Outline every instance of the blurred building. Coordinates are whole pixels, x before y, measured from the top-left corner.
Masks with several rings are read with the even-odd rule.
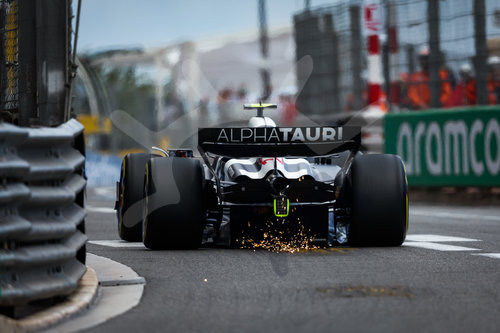
[[[273,91],[273,97],[276,101],[278,94],[283,91],[291,90],[296,86],[295,69],[295,45],[293,35],[293,29],[289,27],[282,27],[269,30],[269,58],[265,62],[261,57],[259,49],[259,36],[257,30],[245,33],[236,33],[229,35],[224,35],[202,40],[195,41],[201,71],[204,77],[200,84],[200,93],[204,96],[212,96],[213,92],[228,88],[236,91],[242,87],[246,88],[248,100],[254,100],[260,95],[262,88],[262,83],[259,70],[264,67],[269,68],[271,72],[271,83]]]
[[[363,110],[368,107],[367,86],[370,76],[363,6],[365,1],[354,0],[347,2],[339,2],[334,5],[308,9],[297,13],[293,19],[293,26],[269,29],[269,58],[264,62],[260,52],[258,31],[236,32],[193,41],[176,43],[158,48],[139,50],[121,50],[90,57],[89,66],[133,66],[148,77],[154,87],[153,101],[134,113],[148,120],[151,131],[168,128],[171,134],[175,128],[182,136],[170,135],[170,139],[180,137],[181,144],[186,136],[191,137],[198,126],[222,125],[247,120],[249,115],[240,108],[244,102],[257,101],[262,92],[261,68],[270,70],[272,91],[270,102],[283,102],[280,97],[287,96],[287,103],[295,105],[295,97],[301,115],[316,121],[331,122],[346,112]],[[473,70],[478,86],[485,87],[488,76],[488,57],[500,54],[500,2],[493,0],[485,0],[483,12],[476,16],[477,5],[484,1],[456,0],[388,0],[379,2],[382,20],[379,33],[382,80],[381,107],[394,111],[413,108],[406,98],[412,73],[420,71],[419,52],[426,47],[430,48],[431,78],[429,85],[433,107],[441,107],[443,103],[439,100],[440,78],[437,74],[441,69],[448,72],[446,80],[453,88],[459,81],[458,70],[467,63]],[[109,104],[106,111],[100,113],[107,117],[117,107]],[[478,89],[478,105],[489,100],[479,97],[482,89]],[[87,108],[105,103],[80,103]],[[281,114],[272,114],[276,120]],[[478,30],[482,25],[484,32]]]

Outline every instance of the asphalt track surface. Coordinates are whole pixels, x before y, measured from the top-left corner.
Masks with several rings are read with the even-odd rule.
[[[333,248],[294,253],[275,253],[263,250],[209,248],[190,251],[149,251],[139,244],[117,244],[116,220],[112,210],[112,190],[88,195],[87,233],[89,237],[88,252],[109,258],[129,266],[146,279],[147,284],[140,304],[124,314],[84,332],[402,332],[500,332],[500,207],[478,207],[435,205],[413,203],[410,207],[410,228],[405,246],[394,248]]]

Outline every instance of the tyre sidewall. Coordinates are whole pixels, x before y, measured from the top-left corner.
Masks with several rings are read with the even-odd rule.
[[[408,202],[406,177],[403,163],[398,156],[392,155],[372,154],[374,155],[360,155],[355,158],[351,168],[352,199],[351,214],[350,239],[352,244],[358,246],[397,246],[403,244],[408,226]]]
[[[147,216],[144,221],[143,236],[143,241],[146,247],[153,249],[189,249],[199,247],[201,243],[204,213],[203,182],[203,170],[200,161],[192,158],[175,158],[167,158],[153,159],[148,162],[147,173],[147,183],[145,190],[147,197],[144,211]]]
[[[145,166],[152,154],[144,153],[134,153],[126,155],[122,162],[122,168],[121,170],[119,195],[123,195],[123,198],[118,198],[120,204],[117,211],[118,219],[118,232],[121,239],[128,241],[140,241],[142,233],[141,226],[142,221],[141,210],[141,202],[143,198],[143,186]]]

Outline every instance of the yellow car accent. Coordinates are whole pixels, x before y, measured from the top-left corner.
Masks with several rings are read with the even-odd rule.
[[[267,108],[277,108],[277,106],[276,104],[266,103],[265,104],[259,103],[253,103],[251,104],[244,104],[244,109],[250,109]]]
[[[286,210],[286,214],[278,214],[277,211],[277,199],[274,199],[274,213],[276,217],[287,217],[289,214],[289,200],[287,197],[286,201],[287,203]]]
[[[149,207],[149,203],[148,192],[144,199],[145,200],[144,204],[145,206],[144,221],[143,219],[144,226],[143,239],[145,235],[146,235],[148,222]],[[146,166],[146,175],[145,177],[146,181],[145,188],[149,188],[149,168],[147,164]]]
[[[7,20],[7,24],[5,36],[5,61],[9,64],[15,64],[18,60],[18,1],[16,0],[11,2],[10,8],[8,9]],[[18,76],[14,66],[7,66],[7,95],[13,95],[18,92],[17,81]]]
[[[404,163],[402,163],[403,165],[405,180],[405,187],[406,191],[405,195],[406,199],[406,233],[408,229],[409,219],[409,209],[408,190],[408,184],[406,171],[406,167]]]
[[[84,126],[84,130],[86,134],[90,135],[91,134],[110,134],[112,130],[112,126],[111,119],[106,117],[101,118],[97,115],[86,115],[82,114],[77,116],[77,120]]]
[[[122,168],[122,172],[121,185],[120,183],[121,188],[119,200],[120,200],[120,218],[119,231],[120,235],[122,234],[123,216],[124,195],[125,187],[125,181],[124,183],[125,176],[125,172],[126,168],[125,165],[126,161],[127,160],[123,159]]]
[[[406,231],[408,230],[409,214],[409,209],[408,198],[408,194],[406,194]]]

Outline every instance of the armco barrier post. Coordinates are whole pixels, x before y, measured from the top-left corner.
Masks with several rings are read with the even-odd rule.
[[[385,139],[385,152],[400,155],[405,163],[407,171],[409,186],[500,186],[500,106],[480,107],[449,110],[433,110],[409,113],[387,114],[384,121]]]
[[[37,66],[37,79],[39,119],[42,126],[55,126],[64,122],[65,116],[65,112],[66,84],[68,84],[68,58],[69,40],[68,25],[69,1],[65,0],[45,0],[43,1],[36,1],[36,19],[37,25],[36,34],[36,50],[38,59]]]
[[[349,6],[351,39],[350,42],[350,55],[352,63],[352,72],[353,92],[354,98],[353,109],[357,111],[362,109],[363,105],[363,82],[361,77],[362,65],[361,55],[362,57],[361,24],[360,20],[361,12],[361,6],[356,5]]]
[[[19,32],[18,45],[19,51],[18,55],[19,61],[19,126],[30,126],[32,120],[36,119],[37,115],[36,73],[36,0],[23,0],[18,2],[19,10]]]
[[[429,62],[429,74],[430,96],[430,106],[434,108],[441,106],[440,98],[441,92],[441,80],[439,74],[442,60],[442,56],[440,48],[440,16],[439,12],[440,6],[439,1],[431,0],[427,0],[428,11],[429,49],[430,47]]]
[[[477,103],[479,105],[487,105],[488,103],[487,70],[487,57],[488,55],[486,29],[486,17],[485,0],[474,0],[474,31],[475,51],[474,64],[476,79]]]

